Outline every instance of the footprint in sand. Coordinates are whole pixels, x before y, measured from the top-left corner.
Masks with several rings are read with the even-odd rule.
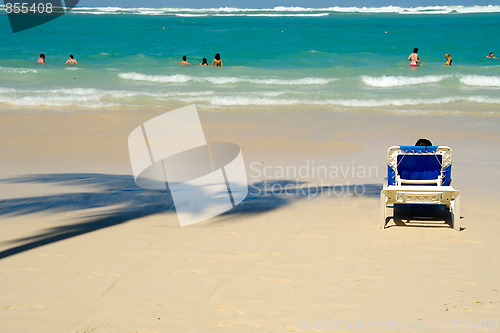
[[[186,258],[184,259],[179,259],[177,260],[193,261],[198,262],[213,263],[218,261],[215,259],[206,259],[190,258]]]
[[[39,268],[28,267],[21,270],[31,272],[38,272],[42,270]]]
[[[477,283],[472,281],[462,281],[460,282],[464,285],[477,285]]]
[[[481,241],[471,240],[454,240],[454,242],[459,243],[466,243],[479,244],[483,244],[485,243]]]
[[[41,268],[31,267],[17,268],[17,267],[15,268],[2,270],[2,273],[9,273],[26,272],[39,272],[43,270]]]
[[[191,269],[189,270],[175,271],[171,271],[168,273],[175,274],[186,273],[201,274],[205,274],[206,272],[202,270],[196,269]]]
[[[469,307],[464,307],[454,306],[455,309],[462,312],[472,312],[473,310]]]
[[[369,260],[366,258],[362,258],[358,257],[354,258],[340,257],[336,257],[336,260],[340,260],[355,261],[360,261],[365,262]]]
[[[36,304],[25,304],[27,305],[21,304],[17,304],[19,305],[8,305],[4,307],[9,310],[10,310],[26,308],[38,309],[42,309],[46,308],[42,305]]]
[[[319,239],[324,239],[329,238],[329,237],[325,235],[313,234],[299,234],[298,237],[302,238]]]
[[[38,257],[45,258],[67,258],[67,255],[63,254],[38,254]]]
[[[110,278],[117,277],[121,276],[121,274],[115,273],[109,273],[93,272],[89,272],[88,274],[99,277]]]
[[[226,234],[229,235],[240,235],[241,233],[229,231],[227,231]],[[253,235],[256,233],[248,232],[243,233],[246,235]]]
[[[251,328],[256,329],[261,328],[261,326],[257,324],[249,323],[244,323],[236,321],[217,321],[219,322],[215,322],[214,325],[215,326],[221,329],[222,328],[237,325],[245,326]]]
[[[76,333],[91,333],[96,331],[99,327],[99,325],[93,325],[81,330],[76,331]]]
[[[221,311],[230,311],[234,312],[239,315],[245,315],[245,313],[238,309],[234,307],[228,306],[220,306],[216,307],[216,310]]]
[[[245,255],[255,257],[270,256],[274,257],[279,256],[283,256],[283,253],[249,253]]]
[[[288,283],[293,281],[289,279],[277,278],[273,278],[265,276],[259,276],[258,279],[263,280],[275,282],[282,283]]]
[[[226,327],[231,326],[238,323],[239,322],[233,321],[223,321],[221,322],[215,322],[214,325],[215,326],[218,328],[222,328]]]
[[[344,278],[344,280],[349,281],[354,281],[371,280],[377,280],[381,278],[377,276],[362,276],[360,277],[348,277]]]
[[[143,259],[141,258],[145,258],[147,257],[143,255],[133,254],[119,254],[114,256],[114,257],[117,258],[127,257],[138,258]]]

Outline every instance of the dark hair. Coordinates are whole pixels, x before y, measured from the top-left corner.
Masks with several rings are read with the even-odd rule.
[[[221,54],[217,53],[214,58],[217,60],[220,60],[220,55]]]
[[[186,56],[185,55],[182,57],[183,61],[186,61]]]
[[[45,58],[45,56],[42,52],[40,55],[41,58]]]
[[[69,56],[72,60],[74,57],[71,53]]]
[[[418,48],[414,48],[413,51],[413,53],[418,53]]]
[[[207,63],[207,59],[205,58],[203,58],[202,63]]]
[[[423,138],[420,139],[419,138],[415,144],[415,146],[432,146],[432,144],[430,140]]]

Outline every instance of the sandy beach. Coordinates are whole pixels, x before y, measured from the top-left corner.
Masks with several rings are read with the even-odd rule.
[[[175,211],[163,192],[139,189],[133,181],[126,139],[135,126],[169,109],[66,111],[3,109],[0,114],[1,151],[0,200],[0,320],[3,332],[268,332],[387,331],[440,332],[460,328],[469,331],[493,332],[500,329],[500,266],[498,206],[500,179],[498,117],[488,116],[383,113],[366,111],[334,112],[320,110],[285,112],[277,110],[198,110],[208,140],[235,142],[241,147],[251,188],[248,198],[231,212],[181,229]],[[429,221],[416,221],[404,212],[384,230],[378,229],[379,209],[378,197],[385,174],[386,150],[393,145],[410,145],[420,137],[428,137],[434,144],[451,146],[454,152],[453,185],[462,192],[461,232],[451,229],[448,216],[437,210]],[[337,167],[337,178],[313,172],[320,166]],[[274,186],[275,193],[265,191],[262,184]]]

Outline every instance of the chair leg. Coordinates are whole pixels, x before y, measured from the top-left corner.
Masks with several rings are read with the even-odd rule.
[[[386,208],[387,202],[387,198],[384,192],[381,192],[380,197],[381,212],[380,223],[380,229],[385,229],[387,214],[387,206]]]
[[[458,194],[456,198],[452,201],[451,205],[451,209],[452,225],[455,230],[460,231],[460,194]]]

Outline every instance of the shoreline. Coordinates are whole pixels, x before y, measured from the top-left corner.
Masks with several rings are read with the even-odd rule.
[[[350,166],[378,166],[379,172],[368,180],[382,183],[385,173],[385,153],[391,145],[411,145],[420,137],[429,138],[434,144],[450,146],[454,152],[453,181],[478,189],[483,186],[477,185],[479,174],[467,172],[467,168],[480,169],[483,164],[487,166],[487,173],[497,174],[495,167],[500,168],[500,163],[491,158],[491,153],[499,143],[500,123],[491,120],[497,116],[478,116],[420,115],[367,112],[360,110],[353,112],[332,112],[324,110],[315,110],[286,112],[263,109],[247,109],[241,112],[215,111],[197,108],[208,141],[223,141],[236,143],[241,146],[248,171],[252,164],[265,162],[265,166],[300,166],[307,163],[321,167],[335,166],[344,170]],[[98,111],[94,110],[62,112],[45,110],[0,112],[0,132],[4,138],[0,144],[0,149],[3,153],[2,175],[46,172],[66,170],[131,174],[127,143],[128,136],[132,130],[143,122],[173,109],[162,109]],[[319,177],[309,176],[307,180],[318,181]],[[489,177],[492,184],[497,184],[495,177]],[[351,180],[356,177],[342,177]],[[474,181],[467,180],[472,177]]]
[[[150,113],[166,112],[189,105],[196,105],[198,112],[217,113],[233,113],[237,114],[260,113],[284,113],[323,112],[335,114],[340,113],[383,115],[405,116],[435,116],[468,117],[500,117],[497,105],[479,104],[471,102],[460,102],[435,105],[431,104],[426,105],[382,106],[355,106],[321,105],[302,104],[294,105],[240,105],[210,106],[196,103],[176,102],[163,105],[140,105],[128,106],[120,105],[104,107],[66,106],[29,106],[0,104],[0,114],[18,114],[22,115],[29,114],[58,113],[120,113],[124,115],[132,113]]]

